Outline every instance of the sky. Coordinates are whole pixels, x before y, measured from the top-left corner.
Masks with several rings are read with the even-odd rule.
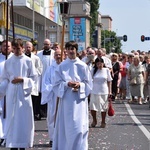
[[[127,43],[122,41],[122,51],[128,53],[132,51],[130,50],[137,50],[146,51],[150,50],[150,40],[148,41],[141,42],[141,35],[143,35],[146,37],[150,37],[150,0],[100,0],[100,6],[99,11],[101,15],[109,15],[112,19],[112,31],[116,32],[117,36],[120,36],[127,35],[128,39]]]

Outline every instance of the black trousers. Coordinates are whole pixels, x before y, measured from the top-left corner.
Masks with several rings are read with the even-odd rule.
[[[42,117],[47,117],[47,104],[41,105],[41,93],[39,93],[38,100],[39,103],[40,101],[38,108],[39,108],[38,113],[40,111],[41,118]]]
[[[34,116],[40,114],[40,98],[39,100],[38,96],[36,96],[32,95],[32,99],[33,109]]]

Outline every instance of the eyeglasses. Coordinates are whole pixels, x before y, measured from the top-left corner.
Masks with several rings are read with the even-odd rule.
[[[114,57],[118,57],[116,55],[112,55]]]

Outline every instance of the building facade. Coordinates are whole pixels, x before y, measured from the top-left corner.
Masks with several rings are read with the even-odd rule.
[[[108,15],[102,15],[101,17],[102,29],[105,30],[111,31],[112,29],[112,18]]]
[[[24,42],[29,41],[32,39],[37,39],[38,43],[37,49],[42,49],[43,45],[43,42],[45,38],[49,38],[53,44],[55,42],[61,43],[62,31],[62,18],[59,11],[60,10],[59,6],[59,2],[56,0],[13,0],[13,15],[11,9],[10,10],[10,19],[11,23],[9,31],[9,40],[12,40],[13,37],[13,32],[15,35],[15,38],[19,38],[23,39]],[[90,5],[88,2],[76,0],[77,1],[71,0],[68,1],[70,5],[68,14],[65,18],[65,32],[64,39],[66,43],[69,40],[73,40],[77,39],[77,37],[81,38],[83,40],[77,41],[80,46],[80,50],[84,49],[85,47],[89,46],[90,40]],[[2,34],[5,39],[5,28],[2,28]],[[12,18],[14,21],[14,32],[13,31],[12,24]],[[77,24],[73,24],[73,20],[75,23],[75,19],[78,23]]]

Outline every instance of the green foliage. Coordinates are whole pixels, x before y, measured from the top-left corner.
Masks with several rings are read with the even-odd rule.
[[[86,0],[90,3],[91,7],[91,10],[90,15],[92,18],[90,21],[90,42],[91,44],[93,40],[92,37],[93,32],[94,33],[97,22],[98,14],[99,4],[99,0]]]
[[[34,45],[32,46],[36,46],[38,43],[38,41],[32,38],[30,42]]]
[[[101,47],[105,47],[107,52],[108,53],[113,52],[117,53],[121,53],[122,52],[121,47],[122,46],[121,42],[117,37],[115,32],[106,30],[102,30],[101,33]],[[111,38],[109,37],[114,37],[114,42],[109,41],[111,40],[106,40],[106,38]]]

